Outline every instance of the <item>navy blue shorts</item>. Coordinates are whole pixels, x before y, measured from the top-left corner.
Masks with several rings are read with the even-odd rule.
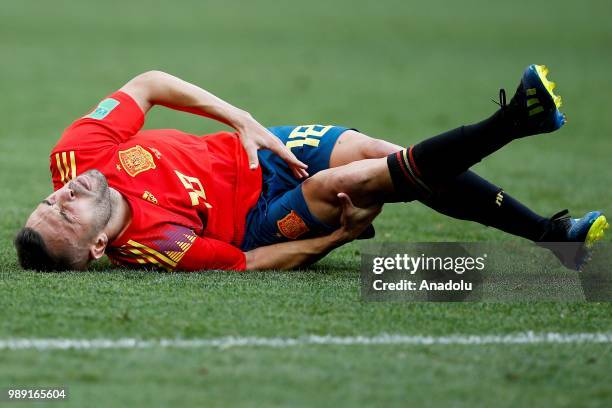
[[[245,237],[241,249],[248,250],[289,240],[302,239],[329,234],[334,228],[323,223],[311,214],[304,199],[302,191],[301,180],[297,179],[283,160],[268,150],[260,150],[258,154],[263,176],[262,192],[256,206],[248,213]],[[304,125],[302,126],[282,126],[269,128],[295,155],[299,160],[308,165],[307,173],[311,176],[329,167],[331,153],[339,136],[349,128],[334,126]]]

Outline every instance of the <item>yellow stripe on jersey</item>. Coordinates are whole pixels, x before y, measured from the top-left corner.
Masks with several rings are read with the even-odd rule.
[[[67,161],[67,156],[66,152],[62,152],[62,160],[64,167],[66,179],[65,183],[66,181],[67,183],[70,179],[69,172],[69,167]]]
[[[173,260],[173,261],[178,263],[183,256],[184,254],[184,252],[180,251],[169,251],[165,253]]]
[[[60,153],[56,153],[55,156],[57,168],[60,173],[61,181],[64,185],[65,183],[65,176],[60,161]]]
[[[139,255],[139,256],[140,257],[136,258],[137,262],[142,263],[146,263],[147,260],[149,262],[147,263],[156,264],[161,264],[156,259],[149,255],[147,255],[135,248],[129,248],[128,250],[134,254]]]
[[[135,249],[125,248],[125,246],[123,246],[117,250],[123,256],[128,258],[133,259],[140,264],[145,264],[149,262],[146,260],[141,252]]]
[[[70,155],[71,171],[72,173],[71,178],[74,179],[76,178],[77,171],[76,166],[75,155],[74,151],[70,151],[69,154]]]
[[[144,265],[148,264],[151,265],[155,265],[163,268],[169,271],[174,269],[150,255],[144,253],[138,249],[132,246],[126,244],[119,248],[117,251],[125,257],[130,258],[137,262],[139,264]]]
[[[75,152],[73,151],[55,153],[55,160],[57,168],[60,174],[60,179],[63,184],[65,184],[69,181],[77,177],[77,170]]]
[[[168,265],[172,268],[176,267],[177,263],[176,262],[157,251],[144,245],[130,239],[127,244],[132,246],[143,250],[154,256],[154,257]]]
[[[129,240],[126,244],[122,245],[118,250],[122,255],[133,259],[142,264],[146,263],[160,266],[172,271],[179,263],[196,240],[197,236],[191,231],[188,233],[184,233],[169,239],[173,240],[167,242],[168,249],[161,252],[133,240]],[[172,250],[169,248],[177,248]]]

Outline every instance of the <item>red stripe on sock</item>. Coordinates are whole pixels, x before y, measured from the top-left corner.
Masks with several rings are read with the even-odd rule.
[[[413,146],[411,146],[408,151],[410,164],[412,168],[416,173],[419,177],[422,177],[421,173],[416,164],[413,157]]]
[[[412,184],[418,187],[418,185],[414,179],[413,179],[408,170],[406,167],[406,163],[405,163],[403,158],[402,151],[398,151],[396,154],[398,162],[403,173],[406,179],[410,181]]]

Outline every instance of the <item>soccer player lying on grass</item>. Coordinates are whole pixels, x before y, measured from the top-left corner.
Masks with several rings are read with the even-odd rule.
[[[485,121],[458,128],[423,141],[406,149],[343,127],[311,125],[264,128],[252,116],[197,87],[165,73],[154,71],[139,75],[103,101],[94,110],[68,127],[51,153],[51,171],[55,191],[40,203],[14,241],[22,267],[40,270],[85,269],[90,262],[107,254],[114,263],[180,270],[224,269],[242,270],[295,268],[314,262],[338,246],[353,239],[374,235],[370,224],[384,203],[419,201],[450,217],[477,222],[537,242],[577,242],[576,251],[570,255],[551,248],[565,266],[579,270],[588,255],[588,248],[602,236],[608,222],[601,212],[593,211],[578,219],[571,219],[565,210],[550,218],[541,217],[497,187],[467,169],[515,139],[556,130],[566,122],[559,110],[560,98],[552,93],[554,85],[546,79],[546,67],[533,65],[526,69],[514,97],[507,104],[504,90],[500,90],[500,108]],[[198,138],[173,129],[141,131],[145,115],[155,104],[213,118],[234,127],[236,133],[222,132]]]

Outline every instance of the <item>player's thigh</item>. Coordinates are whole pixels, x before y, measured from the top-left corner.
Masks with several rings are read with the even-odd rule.
[[[340,126],[326,125],[300,125],[298,126],[280,126],[268,128],[270,131],[283,142],[299,160],[308,165],[308,171],[311,176],[330,167],[330,157],[337,140],[348,129]],[[282,172],[292,176],[292,173],[282,159],[268,150],[262,150],[259,154],[266,162],[271,164],[276,169],[278,173]]]
[[[342,192],[348,194],[355,206],[363,208],[381,204],[388,201],[390,196],[394,191],[393,183],[388,170],[386,159],[381,158],[356,161],[342,166],[324,170],[302,182],[303,196],[312,214],[328,225],[338,225],[341,213],[341,209],[337,195]]]
[[[309,166],[308,171],[312,176],[323,170],[344,165],[356,161],[367,159],[382,158],[402,149],[402,147],[389,142],[371,137],[357,131],[340,126],[326,125],[302,125],[298,126],[281,126],[268,128],[271,132],[283,142],[296,156],[300,160]],[[277,156],[267,150],[259,151],[261,157],[276,168],[285,172],[290,175],[290,171],[284,162]]]
[[[399,151],[402,147],[381,139],[374,138],[354,130],[345,130],[338,138],[333,148],[329,162],[329,167],[338,167],[359,160],[379,158],[385,157],[392,153]]]
[[[269,201],[262,198],[258,205],[249,215],[247,222],[247,232],[241,249],[249,250],[254,248],[297,239],[305,239],[328,234],[334,230],[335,226],[327,224],[312,213],[304,197],[302,190],[303,185],[299,185],[294,188],[283,193]]]

